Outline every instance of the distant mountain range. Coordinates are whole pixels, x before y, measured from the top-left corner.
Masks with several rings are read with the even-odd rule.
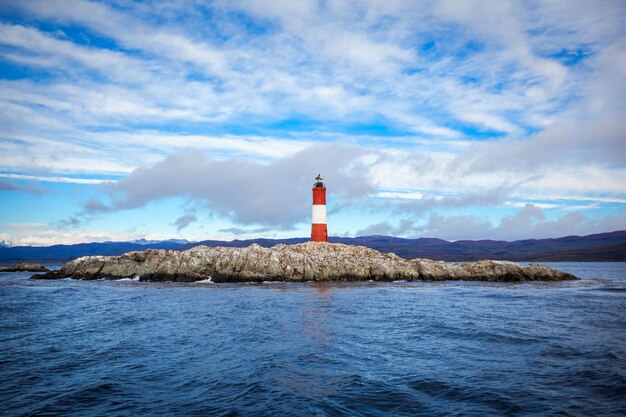
[[[388,236],[365,236],[352,238],[330,237],[331,242],[366,246],[382,252],[392,252],[404,258],[425,258],[449,261],[468,261],[484,259],[524,261],[626,261],[626,231],[613,232],[583,236],[572,236],[550,239],[539,239],[512,241],[477,240],[479,241],[466,240],[450,242],[445,240],[430,238],[407,239]],[[20,246],[0,247],[0,262],[5,263],[20,261],[64,261],[87,255],[117,255],[127,252],[152,248],[159,249],[184,250],[197,245],[237,247],[244,247],[254,243],[268,248],[278,243],[291,244],[306,242],[309,238],[293,238],[289,239],[256,239],[225,241],[211,240],[196,242],[175,239],[162,241],[148,241],[143,239],[131,242],[117,242],[87,243],[71,245],[57,245],[46,247]]]

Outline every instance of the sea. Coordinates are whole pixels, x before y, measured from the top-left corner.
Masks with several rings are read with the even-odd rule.
[[[213,284],[148,283],[133,281],[29,280],[30,273],[0,273],[0,416],[522,416],[626,416],[626,263],[552,263],[548,264],[581,277],[580,281],[511,283],[451,282]]]

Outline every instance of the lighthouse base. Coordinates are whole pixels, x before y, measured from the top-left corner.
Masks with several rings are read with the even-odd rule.
[[[312,226],[311,241],[316,242],[328,242],[328,238],[327,225],[325,224],[317,224],[313,223]]]

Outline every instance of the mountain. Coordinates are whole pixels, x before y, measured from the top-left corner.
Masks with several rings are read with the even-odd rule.
[[[184,247],[190,243],[177,243],[174,241],[158,241],[151,243],[145,241],[140,243],[132,242],[118,242],[86,243],[70,245],[55,245],[46,247],[24,246],[0,247],[0,262],[4,263],[24,260],[51,261],[65,261],[74,259],[81,256],[98,255],[108,256],[115,255],[119,255],[131,251],[139,251],[152,248],[157,249],[179,249]]]
[[[452,242],[440,239],[430,238],[407,239],[388,236],[331,237],[330,242],[365,246],[383,252],[392,252],[407,259],[418,258],[451,261],[471,261],[485,259],[523,261],[626,261],[626,231],[613,232],[583,236],[569,236],[552,239],[539,239],[512,241],[476,240],[464,240]],[[292,244],[307,242],[309,238],[271,239],[256,239],[227,241],[209,240],[198,242],[188,242],[184,240],[148,241],[88,243],[72,245],[56,245],[48,247],[15,246],[11,247],[0,247],[0,262],[4,263],[29,260],[50,261],[64,261],[87,255],[119,255],[131,251],[137,251],[151,248],[158,249],[185,250],[198,245],[234,247],[246,247],[254,243],[264,247],[270,247],[279,243]]]
[[[476,241],[466,240],[451,242],[442,239],[428,238],[407,239],[388,236],[366,236],[350,238],[342,237],[330,237],[329,242],[365,246],[383,252],[392,252],[407,259],[420,258],[449,261],[471,261],[484,259],[526,261],[626,261],[626,230],[608,233],[596,234],[582,237],[578,236],[570,236],[553,239],[540,239],[513,241],[480,240]],[[293,238],[278,240],[268,239],[236,240],[228,242],[210,240],[194,243],[193,245],[244,247],[254,243],[264,247],[270,247],[278,243],[292,244],[306,242],[309,238]]]
[[[176,245],[186,245],[192,243],[194,243],[184,239],[177,239],[159,240],[155,240],[137,239],[139,240],[134,240],[126,243],[133,243],[138,244],[143,246],[150,245],[175,244]]]
[[[354,244],[362,244],[375,249],[393,252],[405,258],[413,258],[417,257],[449,261],[470,261],[483,259],[525,261],[626,261],[626,230],[617,232],[597,234],[586,236],[570,236],[552,239],[540,239],[508,241],[480,240],[476,241],[466,240],[450,242],[445,240],[424,238],[416,239],[403,239],[384,236],[373,236],[353,238]]]

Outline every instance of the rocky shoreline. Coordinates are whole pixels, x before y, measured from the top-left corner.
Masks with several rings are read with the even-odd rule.
[[[392,253],[386,254],[365,247],[331,243],[308,242],[294,245],[279,244],[271,248],[264,248],[256,244],[243,248],[210,247],[198,246],[185,251],[158,250],[154,249],[127,253],[119,256],[85,256],[67,263],[60,270],[32,276],[33,279],[51,279],[70,278],[87,280],[132,278],[144,281],[194,282],[209,279],[214,282],[311,281],[428,281],[461,280],[501,282],[573,280],[575,276],[543,265],[533,264],[524,266],[516,263],[503,261],[483,261],[454,264],[424,259],[406,260]]]

